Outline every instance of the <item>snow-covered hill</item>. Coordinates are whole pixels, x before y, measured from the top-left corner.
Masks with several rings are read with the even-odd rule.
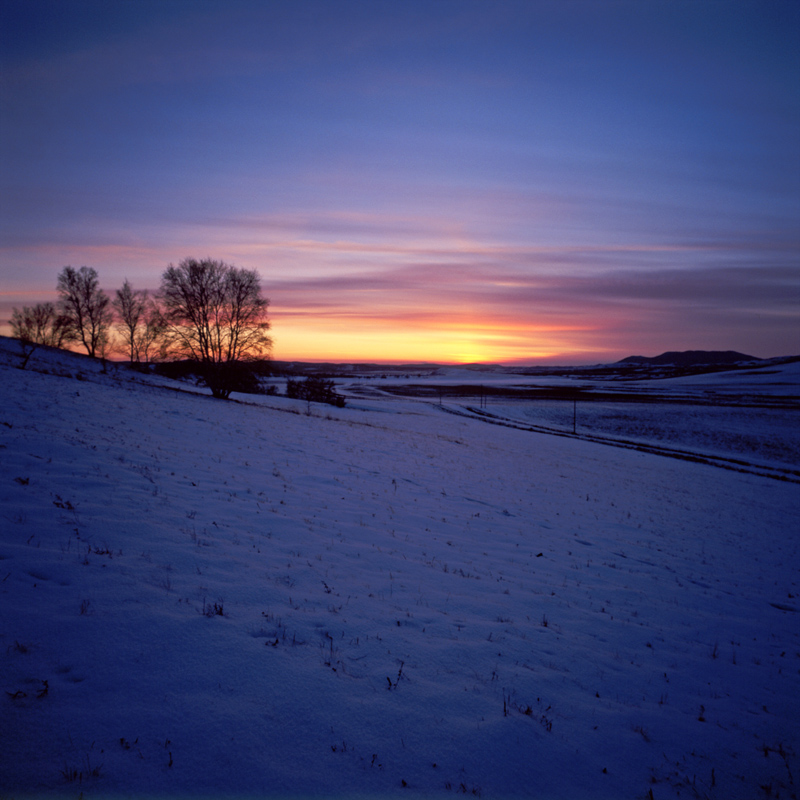
[[[272,397],[218,401],[182,386],[61,352],[38,350],[25,371],[17,368],[16,343],[3,340],[0,350],[0,682],[0,793],[5,797],[51,796],[116,797],[450,797],[625,798],[797,796],[800,789],[800,598],[797,484],[573,440],[499,427],[443,412],[437,404],[405,399],[360,400],[341,410]]]

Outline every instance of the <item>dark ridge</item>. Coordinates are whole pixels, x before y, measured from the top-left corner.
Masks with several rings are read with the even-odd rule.
[[[761,361],[761,359],[734,351],[711,351],[692,350],[681,352],[669,351],[655,357],[631,356],[621,360],[619,364],[646,364],[658,366],[665,365],[683,367],[691,367],[703,365],[728,365],[746,362]]]

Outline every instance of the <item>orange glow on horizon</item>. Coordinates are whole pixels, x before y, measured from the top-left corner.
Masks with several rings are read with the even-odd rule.
[[[577,357],[601,360],[607,355],[594,341],[601,324],[566,314],[563,318],[542,316],[537,323],[510,313],[491,315],[467,308],[411,306],[400,298],[397,307],[385,306],[377,299],[370,308],[341,305],[297,305],[270,309],[274,346],[272,357],[278,361],[407,363],[428,362],[451,364],[482,363],[533,363],[558,359],[564,364]],[[56,299],[52,291],[46,294],[6,292],[0,296],[0,335],[11,335],[9,323],[12,307]]]
[[[576,349],[587,351],[586,344],[575,340],[592,330],[591,326],[538,325],[503,321],[477,321],[466,315],[437,315],[424,312],[412,320],[364,318],[332,314],[318,315],[302,313],[282,314],[272,318],[275,335],[274,359],[282,361],[386,362],[397,363],[411,362],[466,363],[548,360]]]
[[[583,317],[574,324],[544,321],[537,323],[507,315],[477,317],[467,310],[438,310],[421,306],[413,310],[375,307],[369,310],[341,307],[295,307],[270,311],[274,344],[272,358],[281,361],[308,361],[401,363],[430,362],[453,364],[480,363],[532,363],[559,358],[569,360],[572,353],[589,354],[594,350],[592,340],[599,326],[590,324]],[[0,335],[11,335],[9,322],[13,306],[55,299],[50,292],[46,298],[30,294],[5,292],[0,300]],[[602,350],[596,353],[602,359]]]

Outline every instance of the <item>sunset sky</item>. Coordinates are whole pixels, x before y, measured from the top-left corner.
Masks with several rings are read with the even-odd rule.
[[[455,0],[307,0],[130,0],[123,2],[0,0],[0,320],[7,321],[11,307],[55,298],[56,276],[64,265],[94,267],[109,294],[128,278],[135,288],[157,289],[163,269],[187,256],[216,258],[259,272],[271,307],[276,359],[591,363],[682,349],[733,349],[761,357],[800,354],[800,2],[775,0],[563,0],[522,2]]]

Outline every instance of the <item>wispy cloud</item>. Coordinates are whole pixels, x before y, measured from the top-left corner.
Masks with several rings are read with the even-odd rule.
[[[368,330],[391,331],[400,338],[403,331],[427,330],[431,336],[443,338],[455,330],[483,341],[502,339],[504,343],[496,352],[540,353],[555,348],[560,353],[593,351],[601,343],[621,356],[636,342],[666,349],[665,340],[685,349],[701,346],[700,338],[711,349],[729,349],[723,341],[732,325],[738,328],[742,341],[752,341],[757,348],[769,330],[779,326],[785,335],[783,353],[760,351],[754,355],[778,355],[800,350],[796,320],[800,314],[800,278],[789,268],[756,269],[722,268],[695,271],[674,269],[648,273],[619,271],[576,277],[508,275],[463,267],[443,269],[426,265],[367,274],[275,282],[268,287],[273,297],[273,313],[278,325],[301,323],[309,327],[332,325],[350,327],[355,341]]]
[[[209,256],[258,270],[274,308],[276,351],[356,357],[357,351],[408,348],[418,356],[516,358],[627,352],[631,341],[657,350],[710,345],[764,354],[800,350],[796,331],[800,165],[795,138],[800,118],[796,4],[779,3],[767,14],[747,3],[728,16],[709,4],[493,3],[265,3],[244,1],[230,4],[155,3],[145,15],[138,4],[110,4],[101,15],[83,3],[56,4],[51,18],[25,3],[13,4],[0,38],[0,197],[0,304],[8,292],[50,292],[64,264],[93,266],[111,291],[127,277],[139,288],[156,289],[165,266],[188,256]]]

